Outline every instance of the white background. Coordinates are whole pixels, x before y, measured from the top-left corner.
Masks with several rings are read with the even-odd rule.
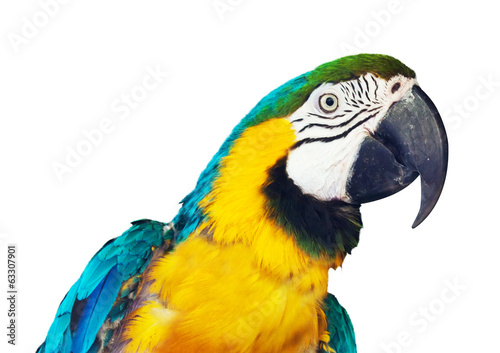
[[[359,246],[345,262],[343,269],[331,274],[330,289],[349,312],[355,327],[359,352],[498,352],[500,306],[498,281],[500,236],[498,228],[498,148],[500,81],[498,35],[500,31],[498,12],[489,1],[475,1],[464,6],[455,2],[417,1],[279,1],[221,0],[231,8],[220,16],[215,9],[213,0],[175,1],[68,1],[44,17],[39,1],[21,0],[0,4],[0,22],[2,30],[0,76],[0,231],[1,235],[0,290],[6,291],[6,255],[8,242],[18,244],[18,346],[6,345],[7,301],[0,299],[0,345],[2,352],[33,352],[44,339],[61,299],[94,253],[109,239],[120,235],[134,219],[149,218],[164,221],[172,219],[183,196],[190,191],[203,168],[236,123],[271,89],[320,64],[346,55],[345,47],[358,51],[394,55],[416,71],[421,86],[440,109],[448,131],[450,148],[448,179],[440,201],[428,219],[414,231],[410,227],[419,207],[419,182],[397,195],[362,207],[364,225]],[[65,163],[68,148],[74,148],[85,139],[83,131],[96,129],[105,118],[112,122],[113,130],[60,181],[53,170],[53,162]],[[170,73],[124,120],[111,107],[121,96],[139,88],[150,66]],[[447,290],[447,281],[461,284],[455,294]],[[418,310],[430,307],[431,318],[423,319]],[[38,25],[26,37],[27,21]]]

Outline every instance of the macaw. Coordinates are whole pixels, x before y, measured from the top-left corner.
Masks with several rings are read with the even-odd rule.
[[[434,104],[417,83],[415,72],[393,57],[375,54],[361,54],[342,58],[324,64],[287,82],[264,97],[238,124],[202,173],[193,191],[184,198],[179,212],[169,224],[145,219],[137,221],[122,235],[107,242],[95,255],[60,304],[45,341],[38,349],[37,353],[234,352],[325,352],[356,353],[354,329],[346,311],[327,290],[329,269],[339,267],[358,243],[361,226],[360,204],[386,197],[400,191],[421,176],[421,206],[413,226],[417,226],[428,216],[440,196],[447,170],[448,146],[444,125]]]

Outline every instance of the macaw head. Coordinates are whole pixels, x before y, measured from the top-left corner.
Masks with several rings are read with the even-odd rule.
[[[356,245],[361,222],[358,209],[360,204],[381,199],[402,190],[420,176],[421,184],[421,207],[412,227],[419,225],[429,214],[439,198],[446,176],[448,147],[444,126],[436,107],[418,84],[414,72],[397,59],[383,55],[362,54],[346,57],[327,63],[286,83],[263,98],[233,131],[201,176],[195,190],[187,196],[176,222],[186,227],[185,236],[206,219],[219,219],[218,228],[245,223],[244,217],[268,217],[294,236],[307,248],[317,250],[333,242],[347,253]],[[254,209],[265,209],[260,213]]]
[[[296,132],[297,140],[289,152],[286,163],[286,172],[298,187],[306,193],[324,201],[338,199],[354,205],[381,199],[402,190],[420,176],[421,186],[421,207],[412,227],[418,226],[430,213],[437,202],[444,184],[447,167],[447,139],[443,123],[434,104],[419,86],[413,71],[392,57],[379,55],[358,55],[343,58],[323,65],[310,73],[310,80],[315,81],[317,86],[309,92],[307,99],[287,118]]]

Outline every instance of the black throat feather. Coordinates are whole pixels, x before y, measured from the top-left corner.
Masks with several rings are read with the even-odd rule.
[[[267,199],[268,216],[284,229],[287,234],[295,237],[298,245],[311,256],[318,257],[325,254],[332,257],[349,255],[352,249],[357,246],[362,225],[361,215],[359,209],[361,205],[352,205],[340,200],[322,201],[311,195],[304,194],[288,175],[286,171],[286,157],[283,157],[272,167],[268,171],[267,181],[262,190]]]

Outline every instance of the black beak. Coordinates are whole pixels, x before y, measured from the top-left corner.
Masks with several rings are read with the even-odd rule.
[[[437,202],[442,190],[446,176],[448,157],[448,146],[446,133],[440,116],[434,104],[419,86],[415,85],[402,99],[392,105],[372,136],[364,140],[360,148],[358,157],[353,167],[347,191],[353,203],[363,203],[377,200],[391,195],[403,189],[416,179],[420,174],[421,184],[421,204],[419,212],[413,224],[413,228],[419,225],[430,213]]]

